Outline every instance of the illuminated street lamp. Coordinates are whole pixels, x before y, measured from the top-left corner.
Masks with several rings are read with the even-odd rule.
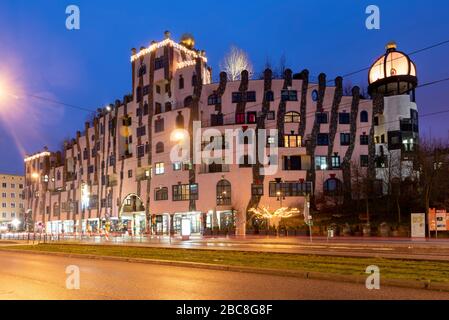
[[[179,129],[175,130],[174,130],[171,135],[171,139],[172,141],[181,142],[185,140],[186,138],[185,130]]]
[[[15,230],[17,230],[21,223],[18,219],[14,219],[12,222],[12,224]]]
[[[39,179],[39,174],[36,172],[35,172],[31,174],[31,178],[35,180]]]

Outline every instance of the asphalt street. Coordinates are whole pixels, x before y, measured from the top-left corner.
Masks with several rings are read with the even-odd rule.
[[[347,299],[361,300],[394,299],[440,299],[449,300],[449,293],[381,286],[380,290],[370,291],[362,284],[352,284],[328,281],[298,279],[298,278],[198,269],[112,261],[71,258],[21,253],[0,252],[0,299],[164,299],[185,300],[208,299],[238,300],[245,299],[267,300],[286,299],[290,300]],[[67,290],[66,285],[67,276],[66,271],[67,266],[78,266],[80,271],[80,290]]]

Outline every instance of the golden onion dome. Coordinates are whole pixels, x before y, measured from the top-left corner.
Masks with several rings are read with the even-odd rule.
[[[386,53],[379,58],[375,62],[370,69],[369,74],[369,85],[381,80],[385,79],[389,77],[402,76],[411,76],[416,77],[417,74],[415,65],[408,56],[404,53],[396,50],[397,46],[395,42],[391,42],[387,44],[386,49],[387,49]]]
[[[195,45],[195,41],[193,36],[191,34],[187,33],[186,33],[182,35],[180,43],[181,44],[187,48],[189,49],[193,49]]]

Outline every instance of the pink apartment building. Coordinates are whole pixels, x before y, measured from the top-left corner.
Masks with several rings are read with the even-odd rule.
[[[51,232],[97,231],[101,229],[137,235],[144,233],[161,234],[180,233],[182,220],[190,219],[191,233],[203,234],[211,230],[223,230],[243,236],[250,221],[249,209],[261,206],[273,208],[286,207],[303,209],[306,197],[324,197],[352,189],[354,167],[377,179],[380,192],[382,192],[384,175],[391,159],[396,159],[404,164],[401,168],[412,168],[414,148],[418,140],[417,108],[414,102],[414,90],[417,85],[416,68],[406,55],[396,50],[395,44],[389,44],[387,52],[374,63],[369,73],[371,99],[361,98],[359,87],[353,87],[351,95],[343,95],[343,78],[329,79],[320,73],[318,83],[311,83],[307,69],[296,74],[287,68],[282,79],[273,79],[271,70],[264,71],[263,79],[251,80],[244,70],[239,81],[228,81],[226,73],[221,73],[219,83],[212,83],[212,74],[204,51],[195,50],[193,37],[184,37],[178,44],[167,31],[164,40],[131,52],[132,94],[98,111],[93,123],[86,123],[71,141],[67,141],[63,150],[52,152],[46,150],[26,157],[26,210],[36,229]],[[240,157],[232,163],[204,163],[193,161],[195,145],[203,151],[207,144],[222,138],[229,129],[237,129],[244,133],[269,131],[263,139],[253,135],[237,136],[234,142],[222,142],[222,149]],[[263,145],[267,154],[271,156],[269,164],[252,163],[247,149],[254,144]],[[173,162],[172,149],[181,144],[190,147],[187,158]],[[278,169],[267,175],[261,175],[260,168],[278,164]],[[193,139],[199,121],[201,128],[200,141]],[[236,152],[234,147],[240,143],[244,148],[244,154]],[[411,172],[397,174],[402,179]]]

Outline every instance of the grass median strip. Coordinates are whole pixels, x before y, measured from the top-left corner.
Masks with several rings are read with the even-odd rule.
[[[61,244],[41,244],[34,246],[17,246],[0,248],[4,250],[21,250],[83,254],[132,258],[155,259],[159,260],[193,262],[234,266],[298,271],[317,272],[344,275],[365,275],[366,268],[371,265],[379,266],[382,278],[409,280],[429,280],[435,282],[449,283],[449,262],[431,261],[421,261],[373,258],[345,257],[334,257],[296,254],[236,251],[227,251],[168,248],[155,248],[116,246]]]

